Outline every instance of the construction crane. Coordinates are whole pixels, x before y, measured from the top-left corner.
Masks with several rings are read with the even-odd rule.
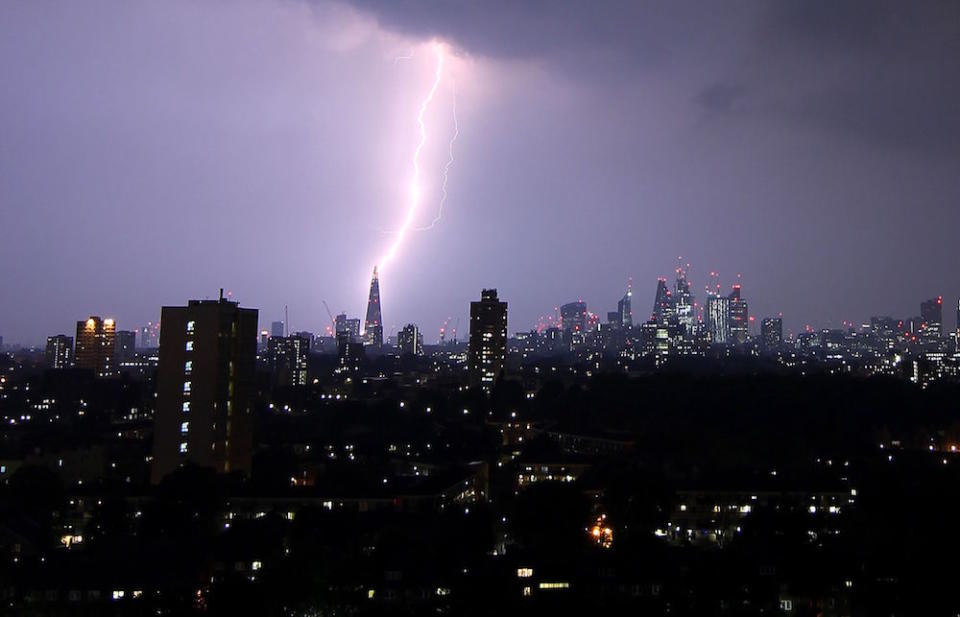
[[[336,322],[334,317],[326,301],[322,299],[322,302],[329,317],[331,324],[331,334],[336,335]]]

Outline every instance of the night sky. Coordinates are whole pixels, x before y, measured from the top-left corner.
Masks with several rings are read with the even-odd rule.
[[[261,308],[261,323],[281,318],[287,304],[292,328],[320,332],[328,322],[322,302],[361,317],[371,271],[406,215],[419,106],[435,75],[434,40],[447,46],[443,77],[423,117],[428,138],[421,154],[422,201],[414,225],[425,226],[436,216],[456,104],[458,130],[442,219],[429,231],[412,231],[380,277],[386,332],[415,321],[432,343],[448,315],[467,329],[468,302],[492,286],[510,303],[510,332],[526,329],[559,304],[581,298],[601,316],[613,309],[632,275],[635,320],[651,311],[657,276],[671,276],[679,255],[691,263],[694,292],[703,301],[707,271],[717,270],[725,291],[741,272],[744,293],[757,319],[782,312],[788,329],[835,326],[879,314],[913,317],[923,299],[942,294],[950,328],[960,288],[960,2],[657,2],[366,0],[350,3],[267,0],[128,2],[0,2],[0,334],[6,342],[39,343],[47,334],[72,333],[76,321],[92,313],[115,317],[123,330],[158,319],[161,305],[214,296],[224,286],[244,305]]]

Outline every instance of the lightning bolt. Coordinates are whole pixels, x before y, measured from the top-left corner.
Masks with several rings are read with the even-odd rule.
[[[438,209],[437,215],[429,225],[423,227],[415,228],[415,231],[424,231],[432,229],[441,219],[443,214],[443,208],[448,196],[447,185],[448,183],[449,171],[454,162],[454,145],[459,134],[459,129],[456,108],[456,94],[455,81],[452,84],[452,111],[454,127],[454,133],[449,143],[448,152],[448,160],[445,165],[443,171],[443,181],[441,187],[442,194]]]
[[[419,139],[413,154],[412,162],[413,172],[410,184],[410,190],[409,203],[404,220],[387,252],[378,260],[377,264],[381,269],[394,258],[412,225],[421,200],[420,173],[420,155],[427,141],[426,126],[424,116],[438,89],[442,77],[445,58],[444,47],[438,43],[434,47],[436,58],[436,66],[433,83],[418,109],[417,122],[419,129]]]

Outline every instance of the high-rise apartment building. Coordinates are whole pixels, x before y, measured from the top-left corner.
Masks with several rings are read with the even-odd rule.
[[[221,292],[220,300],[190,300],[187,306],[163,307],[157,380],[157,405],[155,419],[152,478],[155,483],[183,464],[190,463],[213,468],[218,472],[248,472],[251,464],[253,407],[258,315],[257,309],[240,308],[238,303],[225,300]]]
[[[397,346],[400,354],[405,355],[409,354],[418,356],[423,354],[423,337],[418,328],[415,324],[408,324],[397,334]]]
[[[470,380],[473,385],[480,385],[489,391],[503,370],[505,361],[507,336],[507,303],[499,300],[496,289],[483,289],[481,295],[481,300],[471,302],[470,313],[470,332],[468,362]]]
[[[79,368],[92,370],[97,377],[111,377],[116,374],[117,366],[115,357],[116,333],[116,326],[113,319],[104,319],[98,316],[91,316],[86,320],[77,322],[74,357],[74,365]]]
[[[70,368],[73,363],[73,354],[74,338],[61,334],[54,336],[48,337],[46,342],[45,359],[47,367],[53,369],[61,369]]]
[[[308,384],[308,361],[311,342],[311,338],[302,334],[296,334],[285,337],[272,337],[268,340],[267,349],[267,360],[276,385],[289,386],[304,386]]]

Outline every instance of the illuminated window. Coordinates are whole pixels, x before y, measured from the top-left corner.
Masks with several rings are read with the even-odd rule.
[[[184,368],[185,374],[190,374],[192,371],[192,360],[190,360],[185,362],[185,364]]]
[[[187,322],[186,327],[186,331],[189,332],[194,332],[195,328],[195,321],[192,320]]]
[[[182,422],[180,428],[180,432],[184,434],[188,432],[189,430],[189,422],[184,421],[186,422]]]
[[[185,346],[186,351],[193,351],[193,341],[187,341],[186,344],[186,348]]]
[[[183,385],[183,392],[186,393],[190,393],[191,391],[191,382],[189,381],[185,381]]]
[[[520,578],[528,578],[533,576],[533,568],[517,568],[517,576]]]
[[[182,411],[186,413],[190,411],[190,403],[191,402],[187,401],[182,404]]]
[[[181,454],[187,453],[188,449],[187,442],[180,442],[179,446],[179,450]]]
[[[539,589],[549,590],[550,589],[568,589],[570,585],[568,582],[540,582],[539,585]]]

